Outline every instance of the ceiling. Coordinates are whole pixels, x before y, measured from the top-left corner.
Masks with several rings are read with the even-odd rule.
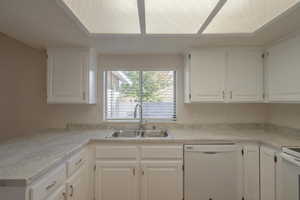
[[[142,12],[138,10],[133,11],[134,15],[127,16],[127,18],[117,15],[115,18],[116,24],[113,27],[108,18],[109,14],[104,12],[101,20],[97,20],[98,24],[101,24],[101,29],[94,24],[94,31],[88,28],[69,8],[61,4],[63,0],[28,0],[24,1],[16,0],[0,0],[0,31],[27,44],[36,48],[59,47],[93,47],[97,49],[99,53],[106,54],[156,54],[160,53],[169,54],[177,54],[185,52],[189,48],[203,46],[238,45],[262,45],[267,44],[284,36],[300,29],[300,7],[299,2],[284,12],[278,11],[275,13],[281,13],[276,18],[268,17],[253,17],[260,23],[245,23],[241,15],[246,12],[240,12],[232,13],[232,2],[237,0],[228,0],[218,12],[214,12],[213,19],[210,13],[211,9],[207,13],[198,16],[182,14],[181,19],[177,19],[175,14],[171,19],[171,23],[167,26],[163,26],[167,22],[158,20],[163,18],[166,20],[170,15],[166,16],[162,11],[154,11],[158,14],[148,17],[144,17],[152,14],[146,11],[142,17],[140,16]],[[173,22],[178,22],[185,21],[187,17],[200,19],[199,23],[192,23],[187,27],[183,29],[184,25],[179,25]],[[118,32],[112,33],[111,29],[118,30],[129,19],[132,24],[123,29],[124,35]],[[154,10],[161,0],[153,0],[154,5],[146,5],[151,0],[144,0],[145,7]],[[125,9],[132,9],[136,0],[126,0],[131,4],[126,4],[129,8]],[[125,2],[122,0],[100,0],[104,2],[112,1],[119,2]],[[142,22],[141,18],[145,19],[144,25]],[[206,23],[209,17],[210,24]],[[121,22],[116,19],[123,18]],[[247,30],[241,27],[248,27]],[[205,30],[200,28],[205,26]],[[216,7],[212,4],[213,9]]]
[[[299,2],[299,0],[199,0],[125,0],[57,0],[58,3],[69,13],[91,34],[152,34],[171,34],[175,35],[182,34],[193,34],[212,33],[216,34],[233,33],[253,33],[264,25],[269,23],[275,18]]]

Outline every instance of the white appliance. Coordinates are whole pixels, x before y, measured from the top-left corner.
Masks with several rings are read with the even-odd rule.
[[[282,159],[281,163],[282,162],[280,170],[280,176],[279,180],[280,190],[280,200],[300,200],[300,147],[289,147],[291,148],[286,147],[288,148],[283,148],[283,152],[279,154]]]
[[[215,145],[185,145],[184,166],[185,166],[184,175],[185,182],[184,186],[185,196],[185,200],[242,200],[242,159],[241,148],[239,145],[231,144],[217,144]]]

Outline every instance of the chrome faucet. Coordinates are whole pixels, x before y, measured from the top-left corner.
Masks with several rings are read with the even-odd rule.
[[[139,131],[144,130],[144,126],[143,113],[142,105],[139,103],[135,106],[134,111],[134,119],[138,118],[137,117],[137,110],[139,107],[139,113],[140,111],[139,115],[140,113],[139,120],[139,125],[138,129]]]

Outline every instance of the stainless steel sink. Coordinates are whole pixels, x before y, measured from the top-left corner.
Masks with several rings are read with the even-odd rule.
[[[168,133],[167,130],[143,130],[141,136],[144,137],[156,137],[154,138],[161,137],[168,137]]]
[[[112,135],[111,136],[111,137],[116,138],[124,137],[128,138],[132,138],[137,137],[139,136],[139,132],[136,130],[117,130],[119,131],[114,131]]]
[[[111,136],[113,138],[135,138],[139,137],[150,138],[163,138],[168,137],[168,133],[167,130],[162,130],[158,129],[156,130],[150,129],[152,130],[118,130],[113,132]]]

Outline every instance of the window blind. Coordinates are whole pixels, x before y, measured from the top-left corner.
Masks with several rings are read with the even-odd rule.
[[[141,105],[143,111],[142,113],[144,119],[150,119],[176,120],[176,71],[106,71],[105,76],[106,86],[105,91],[106,89],[105,118],[108,120],[138,120],[140,112],[137,112],[136,118],[134,118],[134,111],[137,105]]]

